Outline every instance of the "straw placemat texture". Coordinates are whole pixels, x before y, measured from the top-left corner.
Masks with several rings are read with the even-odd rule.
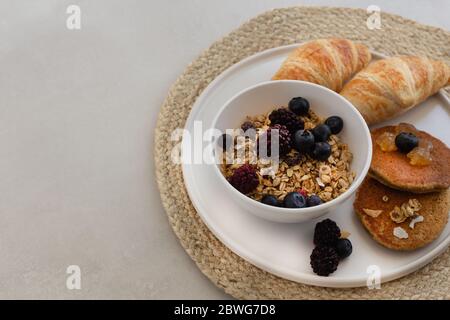
[[[368,14],[365,10],[357,9],[318,7],[296,7],[273,10],[257,16],[214,44],[189,65],[172,87],[161,109],[155,134],[155,155],[157,178],[163,204],[172,226],[182,245],[204,274],[214,283],[236,298],[247,299],[450,299],[450,249],[422,269],[401,279],[383,284],[379,290],[370,290],[366,288],[342,289],[323,288],[305,285],[283,279],[261,270],[236,255],[215,238],[199,217],[191,203],[186,191],[180,166],[172,163],[170,157],[174,142],[169,141],[172,131],[177,128],[182,128],[196,99],[206,86],[224,70],[244,58],[266,49],[313,39],[335,36],[347,38],[365,44],[374,50],[388,55],[401,54],[420,54],[450,62],[450,33],[444,30],[419,24],[395,15],[381,12],[381,29],[369,30],[366,25]]]

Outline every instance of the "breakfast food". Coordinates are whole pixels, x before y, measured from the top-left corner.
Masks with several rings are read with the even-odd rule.
[[[389,119],[410,109],[434,94],[441,88],[448,84],[450,79],[450,68],[445,62],[432,60],[425,57],[409,56],[399,56],[380,60],[373,62],[366,68],[356,74],[354,78],[345,85],[340,94],[350,101],[360,112],[368,124],[374,124]]]
[[[267,205],[289,208],[302,208],[316,206],[329,201],[339,196],[349,188],[354,179],[355,175],[350,169],[352,155],[347,145],[341,142],[337,135],[342,129],[344,125],[344,120],[337,116],[331,117],[324,121],[311,110],[308,101],[300,96],[291,100],[288,108],[277,108],[268,114],[246,118],[241,127],[249,130],[239,132],[231,138],[232,148],[227,147],[228,138],[219,138],[219,144],[223,150],[221,171],[230,184],[242,193]],[[271,158],[271,146],[273,138],[273,131],[277,133],[279,158]],[[332,130],[326,123],[331,123]],[[275,165],[275,159],[280,161]]]
[[[354,204],[354,208],[357,215],[366,229],[371,234],[375,241],[388,248],[396,250],[413,250],[425,246],[437,238],[443,230],[448,220],[448,213],[450,209],[450,190],[423,194],[416,194],[392,189],[367,176],[358,190]]]
[[[294,113],[288,109],[284,108],[280,108],[270,112],[269,119],[272,125],[277,125],[277,124],[285,126],[290,132],[294,133],[300,130],[304,129],[304,121],[300,118]]]
[[[336,271],[339,264],[339,257],[337,252],[335,248],[327,246],[319,246],[314,248],[311,254],[310,259],[310,264],[312,268],[314,273],[321,276],[328,276],[332,273]]]
[[[365,46],[361,44],[356,44],[349,40],[336,38],[321,39],[308,42],[291,52],[280,68],[273,77],[272,80],[282,80],[286,79],[297,80],[301,80],[318,84],[337,92],[341,90],[345,82],[349,80],[353,74],[364,68],[368,64],[371,59],[371,55],[369,49]]]
[[[326,219],[316,224],[315,228],[314,237],[313,241],[316,246],[333,246],[337,241],[340,237],[341,233],[340,229],[335,222],[329,219]]]
[[[450,149],[442,142],[438,139],[423,131],[417,130],[413,125],[402,123],[396,126],[387,126],[372,130],[371,134],[373,143],[373,152],[371,166],[369,171],[369,175],[384,184],[392,188],[411,192],[420,193],[439,191],[446,189],[450,186]]]
[[[354,208],[363,225],[377,242],[388,248],[398,250],[412,250],[422,247],[436,239],[442,232],[448,220],[448,212],[450,208],[450,192],[448,188],[450,184],[450,150],[439,140],[409,124],[402,123],[396,126],[388,126],[376,129],[371,132],[373,144],[373,155],[369,175],[359,187],[354,204]]]
[[[341,260],[342,259],[346,258],[351,255],[353,249],[352,244],[350,240],[346,238],[339,238],[335,245],[335,248]]]
[[[344,234],[340,229],[335,222],[329,219],[326,219],[316,224],[314,234],[314,242],[315,246],[310,257],[310,265],[315,273],[321,276],[328,276],[332,273],[337,270],[340,260],[346,258],[351,255],[353,248],[350,240],[343,236]]]
[[[228,180],[232,186],[242,193],[248,193],[255,189],[258,185],[259,181],[256,171],[254,167],[248,164],[245,164],[235,169],[231,175]]]
[[[261,143],[266,142],[265,150],[267,150],[267,156],[271,156],[272,131],[277,129],[278,133],[278,139],[279,146],[278,151],[280,156],[283,156],[290,152],[291,148],[292,150],[291,134],[285,125],[275,124],[267,129],[262,135],[263,139],[257,139],[257,147],[258,155],[262,146]]]

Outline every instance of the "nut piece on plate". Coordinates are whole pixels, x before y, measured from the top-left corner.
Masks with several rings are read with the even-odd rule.
[[[382,210],[377,210],[364,208],[362,209],[364,213],[374,218],[378,217],[382,212]]]

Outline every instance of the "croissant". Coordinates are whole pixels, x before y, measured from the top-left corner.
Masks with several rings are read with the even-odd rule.
[[[350,79],[352,75],[364,68],[371,61],[371,55],[369,49],[365,46],[360,44],[356,44],[349,40],[345,39],[332,38],[330,39],[321,39],[308,42],[291,52],[280,68],[273,77],[272,80],[281,80],[285,79],[298,80],[302,80],[318,84],[337,92],[341,90],[345,82]]]
[[[366,68],[361,71],[351,80],[346,84],[340,94],[349,100],[360,112],[368,124],[374,124],[388,119],[402,113],[418,104],[437,92],[437,91],[448,83],[450,79],[450,68],[446,63],[429,59],[425,57],[409,56],[400,56],[379,60],[372,63]]]

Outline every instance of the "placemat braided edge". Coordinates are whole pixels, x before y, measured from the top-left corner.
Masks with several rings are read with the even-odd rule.
[[[357,9],[322,7],[293,7],[273,10],[262,14],[245,23],[237,29],[213,44],[188,66],[171,88],[161,109],[155,133],[155,158],[157,181],[160,190],[162,202],[172,227],[184,248],[200,269],[210,280],[227,293],[239,299],[450,299],[450,249],[418,271],[400,279],[383,284],[380,290],[370,290],[366,288],[338,289],[309,286],[283,279],[255,267],[232,252],[213,236],[197,214],[189,199],[184,184],[181,168],[170,161],[170,155],[174,142],[170,141],[171,132],[176,128],[183,128],[188,115],[196,99],[206,86],[225,69],[246,57],[269,48],[321,38],[335,36],[347,38],[368,45],[371,49],[388,55],[401,54],[421,54],[450,63],[450,33],[441,29],[423,25],[396,15],[381,12],[381,29],[369,30],[366,25],[368,14],[365,10]]]

